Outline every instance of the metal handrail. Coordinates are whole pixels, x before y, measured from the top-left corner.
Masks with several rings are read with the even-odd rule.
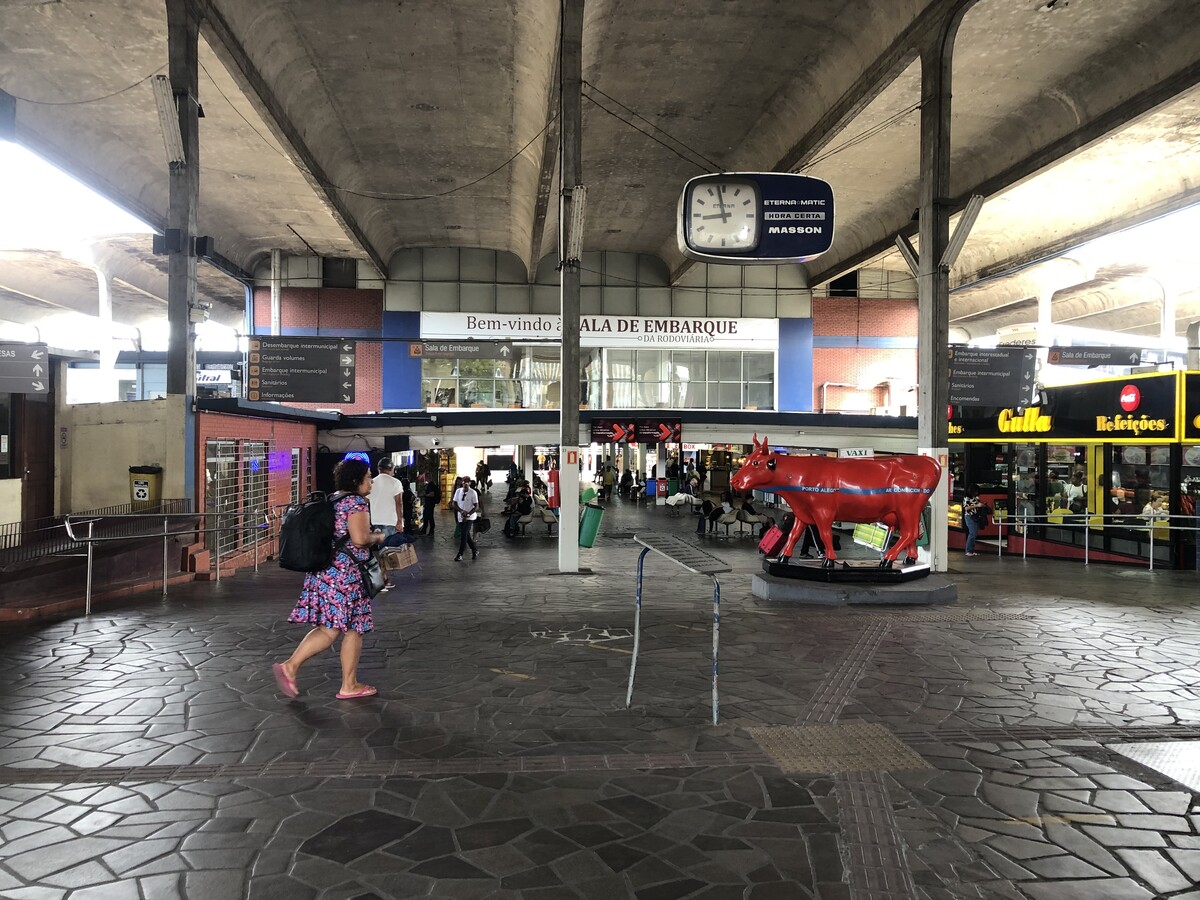
[[[37,560],[47,557],[66,553],[79,549],[79,544],[70,538],[63,526],[64,515],[28,519],[11,523],[0,524],[0,566]],[[154,502],[151,506],[143,503],[136,507],[155,514],[188,513],[192,503],[185,499],[167,499]],[[74,516],[110,516],[133,512],[136,506],[132,503],[70,513]],[[131,532],[130,537],[138,536]]]
[[[1023,528],[1021,559],[1027,559],[1028,525],[1084,530],[1084,565],[1090,564],[1090,533],[1092,529],[1110,528],[1147,534],[1149,538],[1148,569],[1153,570],[1155,561],[1154,552],[1156,532],[1160,529],[1170,532],[1200,532],[1200,526],[1196,525],[1197,516],[1184,514],[1172,514],[1151,519],[1136,513],[1103,513],[1086,511],[1078,513],[1063,513],[1051,519],[1051,514],[1024,514],[993,519],[999,530],[1000,536],[997,556],[1003,553],[1003,529],[1006,523],[1020,524]],[[1177,518],[1191,524],[1173,524]],[[1160,537],[1160,541],[1165,542],[1170,538]],[[1068,517],[1077,521],[1067,521]]]
[[[162,597],[166,597],[168,593],[169,571],[169,538],[214,533],[235,532],[244,533],[249,527],[256,531],[253,546],[255,573],[259,571],[259,548],[262,533],[271,527],[267,512],[263,509],[263,523],[254,525],[220,526],[209,528],[190,527],[179,531],[169,531],[170,520],[182,518],[191,521],[229,514],[217,512],[115,514],[108,516],[93,516],[89,514],[69,515],[64,518],[63,524],[69,537],[74,543],[86,545],[87,568],[86,579],[85,615],[91,614],[94,550],[94,544],[128,539],[128,535],[95,536],[95,523],[112,519],[162,519],[162,532],[153,532],[155,537],[161,536],[163,541],[163,564]],[[214,556],[216,580],[220,581],[220,553]],[[87,536],[75,535],[75,525],[87,525]]]

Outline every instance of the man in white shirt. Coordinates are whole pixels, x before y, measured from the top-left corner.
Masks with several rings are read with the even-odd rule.
[[[479,501],[479,496],[470,480],[464,479],[463,486],[455,493],[455,501],[461,525],[460,530],[460,546],[454,561],[462,561],[466,547],[470,546],[472,553],[472,559],[476,559],[478,555],[478,550],[473,538],[475,522],[478,517]]]
[[[402,490],[400,481],[393,476],[394,464],[390,458],[385,457],[378,462],[378,474],[372,481],[372,487],[368,499],[373,530],[381,530],[387,538],[396,533],[402,512]]]

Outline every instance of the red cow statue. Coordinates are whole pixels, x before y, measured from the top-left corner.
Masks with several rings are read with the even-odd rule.
[[[766,438],[760,443],[754,434],[754,451],[730,481],[735,490],[746,491],[754,488],[782,495],[796,518],[781,554],[781,561],[786,564],[806,526],[815,524],[825,548],[825,567],[834,567],[836,557],[831,529],[834,520],[861,523],[878,522],[898,530],[899,539],[884,555],[880,567],[890,568],[902,551],[915,558],[922,512],[941,478],[941,465],[931,457],[908,455],[872,458],[838,458],[815,456],[784,457],[771,451]]]

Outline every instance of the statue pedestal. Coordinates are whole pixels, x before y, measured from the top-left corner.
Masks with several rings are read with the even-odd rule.
[[[819,564],[782,564],[763,560],[763,574],[753,575],[751,592],[758,598],[772,602],[833,606],[838,605],[943,605],[957,602],[957,585],[942,575],[931,573],[927,565],[881,569],[876,564],[843,566],[841,562],[834,569],[822,569]]]

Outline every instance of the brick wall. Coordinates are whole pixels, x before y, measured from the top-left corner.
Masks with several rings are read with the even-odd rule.
[[[197,510],[207,509],[206,480],[207,442],[211,440],[267,442],[269,447],[267,502],[271,507],[280,508],[291,501],[291,452],[293,448],[300,448],[300,496],[315,488],[315,466],[318,429],[315,424],[202,412],[197,414],[196,472],[195,477]],[[243,558],[222,559],[222,570],[252,563],[252,552],[247,552]],[[258,547],[263,558],[274,552],[274,532]]]
[[[873,407],[915,405],[915,394],[908,391],[917,381],[917,343],[918,313],[916,300],[882,300],[838,297],[814,297],[813,302],[813,409],[821,410],[823,384],[827,385],[824,399],[826,411],[869,411]],[[894,396],[878,384],[893,378]],[[850,388],[835,385],[855,385]]]
[[[382,391],[382,346],[383,292],[379,290],[332,288],[284,288],[281,292],[281,332],[285,335],[303,335],[353,338],[357,343],[354,403],[293,403],[289,405],[304,409],[339,409],[348,415],[376,411],[383,408]],[[270,288],[256,288],[254,292],[254,329],[257,334],[270,334]]]

